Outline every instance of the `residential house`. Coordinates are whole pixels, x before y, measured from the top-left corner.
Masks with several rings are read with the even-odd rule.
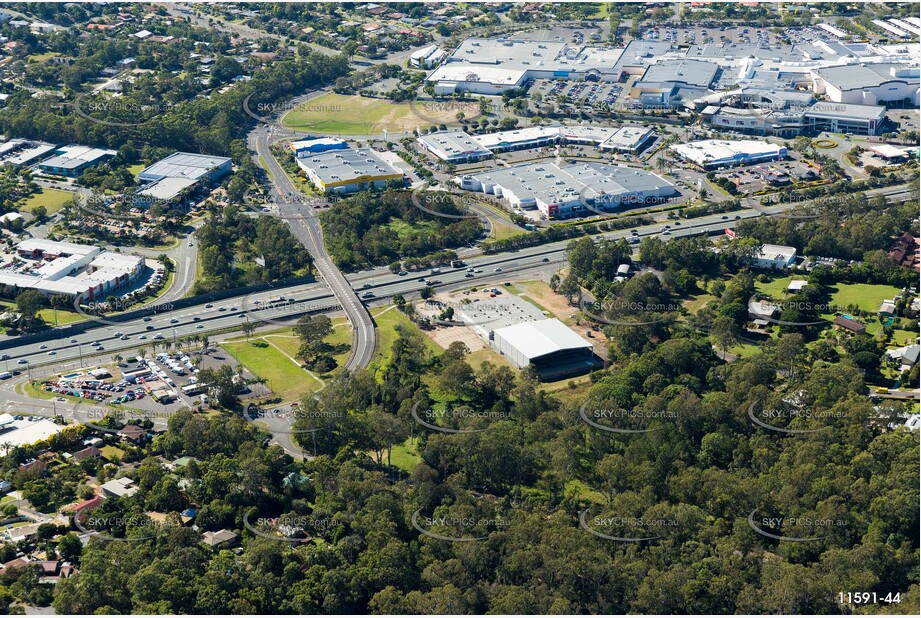
[[[224,529],[214,532],[208,531],[204,533],[202,542],[206,545],[212,548],[217,548],[218,546],[231,545],[235,544],[238,539],[238,535],[231,531]]]
[[[845,331],[855,335],[861,335],[866,333],[866,327],[862,324],[852,319],[846,318],[842,316],[837,316],[833,321],[833,327],[837,330]]]

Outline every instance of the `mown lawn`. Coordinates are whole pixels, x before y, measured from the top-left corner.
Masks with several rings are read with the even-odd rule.
[[[220,346],[255,375],[266,380],[266,386],[284,401],[292,401],[309,392],[314,392],[322,386],[315,378],[276,348],[265,341],[257,339],[250,341],[225,342]]]
[[[33,194],[18,204],[18,209],[22,212],[26,212],[31,213],[35,207],[40,205],[45,207],[48,215],[52,214],[60,210],[66,202],[73,198],[74,194],[71,192],[55,189],[45,188]]]
[[[831,304],[844,308],[850,305],[856,305],[861,311],[871,312],[875,314],[883,300],[892,298],[901,292],[900,288],[887,285],[861,284],[840,284],[831,288]]]

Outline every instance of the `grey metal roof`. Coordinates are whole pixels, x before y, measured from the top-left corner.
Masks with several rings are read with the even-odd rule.
[[[214,169],[232,160],[224,157],[181,152],[177,152],[157,162],[140,172],[138,179],[142,181],[156,180],[162,178],[183,178],[198,179]]]
[[[877,64],[859,64],[828,67],[814,70],[816,74],[829,83],[842,90],[852,90],[862,88],[875,87],[890,81],[899,81],[908,84],[919,84],[919,76],[905,76],[899,77],[892,75],[893,70],[903,71],[909,67],[905,65],[886,63]]]
[[[682,83],[703,88],[709,87],[716,77],[720,66],[711,62],[695,60],[666,60],[648,67],[639,82],[667,83],[671,82]]]

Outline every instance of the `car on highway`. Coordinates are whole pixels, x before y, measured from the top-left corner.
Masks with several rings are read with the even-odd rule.
[[[26,364],[29,362],[25,359],[19,359],[17,362],[17,364]]]
[[[369,291],[362,294],[363,299],[364,298],[371,298],[375,296],[375,295],[373,292]]]
[[[221,307],[217,310],[219,310],[219,312],[225,312],[227,310],[226,307]]]
[[[147,340],[147,336],[145,335],[141,335],[140,337],[139,335],[139,340]]]
[[[207,303],[205,306],[205,308],[212,308],[213,306],[213,304],[211,303]]]
[[[372,286],[372,284],[370,283],[364,283],[363,286],[363,288],[371,288]]]
[[[72,344],[77,343],[77,339],[73,338],[68,342]]]
[[[496,267],[494,270],[494,272],[498,273],[502,272],[502,268],[500,267]]]
[[[170,323],[173,324],[179,323],[177,322],[180,321],[176,318],[172,318],[171,320],[170,318]]]
[[[148,322],[152,320],[153,319],[149,316],[147,316],[143,318],[143,321]]]
[[[726,215],[722,215],[721,218],[721,220],[728,220],[729,217]]]
[[[202,319],[200,317],[196,316],[192,318],[194,322],[198,322]]]
[[[549,258],[548,257],[544,257],[541,261],[545,263],[549,262]]]
[[[0,356],[0,360],[6,360],[10,358],[11,357],[7,354],[2,354],[2,356]]]
[[[47,349],[47,345],[44,345],[44,344],[40,346],[40,350],[44,350]]]
[[[149,325],[145,327],[147,331],[151,331],[155,329],[156,328],[152,325]]]
[[[196,324],[196,329],[203,329],[203,325],[202,324],[198,324],[197,326]]]
[[[398,276],[405,276],[408,274],[407,271],[400,271],[396,274],[398,274]]]
[[[49,357],[50,356],[56,356],[56,351],[52,350],[48,352]]]
[[[164,337],[163,335],[158,333],[158,334],[154,336],[155,341],[156,340],[160,340],[164,339]]]
[[[130,338],[126,335],[122,335],[120,338],[120,340],[125,341],[123,340],[127,340]]]

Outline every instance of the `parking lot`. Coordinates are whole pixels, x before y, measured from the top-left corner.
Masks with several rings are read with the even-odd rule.
[[[543,80],[536,80],[529,91],[530,96],[536,92],[541,94],[545,102],[553,102],[558,109],[563,110],[575,108],[611,108],[624,93],[624,85],[611,82],[602,82],[563,80]],[[562,97],[567,102],[560,104],[555,103]],[[540,107],[534,106],[535,111],[540,111]]]

